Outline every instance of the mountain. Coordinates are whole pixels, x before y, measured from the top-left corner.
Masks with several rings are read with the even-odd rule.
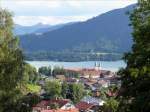
[[[15,23],[14,30],[14,34],[16,35],[20,35],[29,34],[33,33],[39,29],[45,28],[49,28],[53,26],[49,25],[47,25],[40,23],[37,24],[32,26],[24,26],[16,24]]]
[[[91,51],[100,52],[113,52],[122,53],[130,50],[132,43],[131,34],[130,36],[132,29],[128,26],[129,24],[129,18],[126,14],[127,11],[131,11],[135,5],[131,5],[129,6],[124,8],[113,10],[90,19],[84,22],[80,22],[65,26],[61,28],[43,33],[42,35],[30,34],[21,36],[20,39],[21,43],[21,47],[26,51],[28,52],[47,51],[59,51],[66,50],[78,52],[87,52]]]
[[[24,26],[16,24],[15,23],[14,30],[14,34],[16,35],[20,35],[31,34],[32,33],[39,34],[54,30],[61,28],[68,25],[74,24],[76,22],[72,22],[68,23],[55,25],[51,25],[39,23],[35,25],[31,26]]]
[[[33,32],[34,33],[44,33],[50,31],[56,30],[65,26],[74,24],[75,23],[77,22],[69,22],[71,23],[67,23],[55,25],[48,27],[44,28],[40,28]]]

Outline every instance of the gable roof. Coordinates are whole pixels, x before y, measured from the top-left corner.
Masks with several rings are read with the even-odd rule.
[[[60,108],[67,104],[67,102],[68,104],[70,100],[65,99],[61,100],[63,99],[54,99],[49,101],[49,105],[52,104],[56,103],[57,104],[58,104]]]
[[[103,105],[104,103],[104,101],[102,99],[90,96],[85,96],[81,101],[85,102],[90,103],[96,106],[97,105]]]
[[[94,105],[93,104],[81,101],[81,102],[78,103],[74,106],[80,110],[87,110],[93,107]]]
[[[43,100],[34,107],[37,107],[44,108],[50,105],[55,103],[58,104],[59,108],[60,108],[65,105],[69,102],[70,102],[70,100],[64,99],[53,99],[51,100]]]
[[[43,108],[47,106],[49,103],[49,101],[47,100],[42,100],[42,101],[35,106],[35,107],[39,107]]]
[[[73,109],[65,110],[61,109],[53,110],[55,109],[51,110],[41,110],[41,112],[79,112],[77,108]]]

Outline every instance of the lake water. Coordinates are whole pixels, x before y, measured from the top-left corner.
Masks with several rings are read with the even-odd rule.
[[[95,61],[91,61],[77,62],[63,62],[47,61],[25,61],[28,63],[37,68],[36,69],[40,68],[38,67],[46,66],[50,66],[55,67],[53,66],[58,66],[66,68],[93,68],[95,64]],[[98,61],[96,62],[100,63],[102,69],[104,70],[108,70],[116,72],[117,71],[121,68],[126,66],[125,62],[121,60],[119,61]]]

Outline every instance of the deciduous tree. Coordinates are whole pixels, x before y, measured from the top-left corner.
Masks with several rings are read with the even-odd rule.
[[[132,51],[126,54],[124,58],[127,64],[127,67],[119,72],[121,74],[122,80],[122,87],[121,89],[122,91],[119,98],[120,98],[120,106],[119,111],[124,112],[149,112],[150,110],[150,0],[138,0],[138,2],[137,6],[133,12],[132,12],[130,17],[131,21],[131,25],[133,28],[133,34],[132,32],[134,42],[132,47]]]
[[[0,111],[3,112],[12,112],[13,110],[13,108],[17,100],[20,96],[20,92],[18,88],[17,88],[20,83],[22,79],[22,77],[23,59],[21,50],[19,48],[18,43],[18,39],[14,36],[12,31],[13,29],[13,25],[12,14],[10,13],[6,10],[0,8]]]

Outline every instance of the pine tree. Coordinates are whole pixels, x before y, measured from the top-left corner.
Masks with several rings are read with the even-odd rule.
[[[133,29],[133,34],[132,32],[134,42],[132,47],[132,51],[126,54],[124,58],[127,64],[127,66],[125,69],[121,70],[119,74],[121,75],[122,79],[122,87],[121,89],[122,91],[119,98],[120,98],[120,107],[118,110],[118,111],[123,112],[149,112],[150,110],[150,0],[139,0],[137,6],[133,12],[131,12],[130,21],[131,19],[131,25]]]
[[[13,29],[13,25],[12,14],[8,12],[8,11],[4,9],[0,9],[0,112],[13,112],[13,108],[18,99],[20,95],[20,92],[18,88],[17,88],[22,78],[22,72],[23,60],[22,53],[18,46],[18,39],[14,36],[12,31]]]

